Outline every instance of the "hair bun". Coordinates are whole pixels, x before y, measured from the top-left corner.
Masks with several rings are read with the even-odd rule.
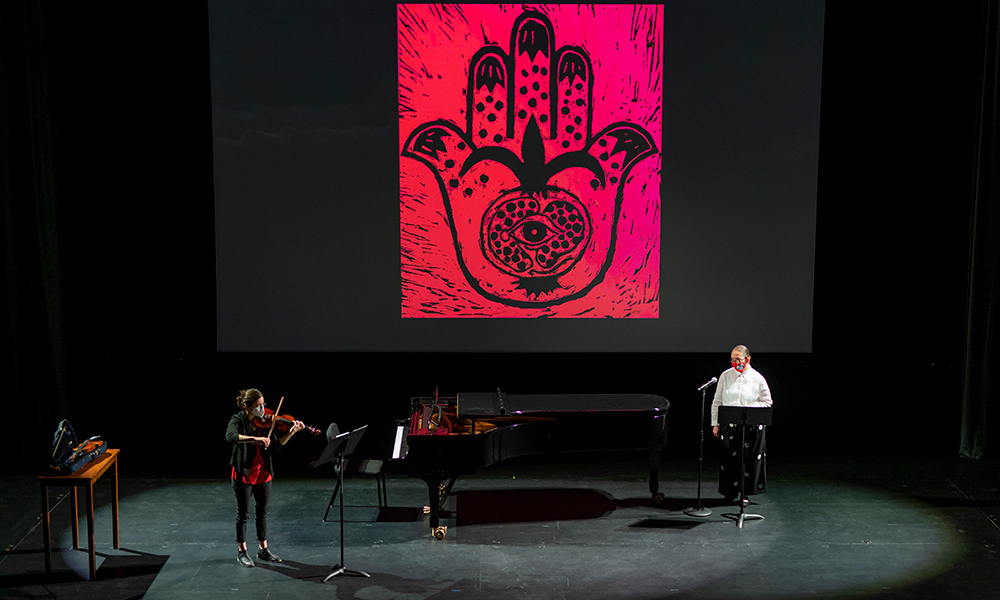
[[[236,401],[239,407],[245,408],[248,402],[255,401],[262,396],[259,390],[253,388],[248,389],[241,389]]]

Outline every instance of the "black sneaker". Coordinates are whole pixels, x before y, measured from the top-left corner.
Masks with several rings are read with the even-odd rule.
[[[268,548],[260,548],[257,553],[257,558],[264,561],[278,563],[283,561],[279,557],[270,552]]]
[[[247,550],[238,550],[237,560],[240,565],[244,567],[254,567],[255,565],[253,561],[249,556]]]

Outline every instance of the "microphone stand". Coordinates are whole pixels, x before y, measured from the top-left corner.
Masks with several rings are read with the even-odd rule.
[[[704,422],[706,389],[712,382],[701,387],[702,400],[699,425],[700,435],[698,480],[697,507],[687,509],[683,511],[686,515],[697,517],[707,517],[713,515],[710,509],[702,507],[701,488],[702,480],[703,460],[705,429]],[[713,382],[717,379],[713,377]]]

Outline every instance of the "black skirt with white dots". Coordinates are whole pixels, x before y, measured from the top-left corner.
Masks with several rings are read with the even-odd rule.
[[[729,499],[734,499],[741,495],[740,487],[741,449],[745,461],[743,471],[744,487],[742,497],[766,492],[766,427],[762,425],[747,425],[746,430],[746,439],[743,440],[743,426],[728,424],[720,424],[720,434],[719,439],[722,443],[720,462],[719,493]]]

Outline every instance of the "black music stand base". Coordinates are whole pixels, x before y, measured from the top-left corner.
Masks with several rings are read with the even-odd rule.
[[[339,576],[361,577],[370,578],[371,576],[367,573],[360,571],[349,569],[340,565],[336,565],[332,568],[332,572],[323,579],[324,584],[329,581],[329,580]]]
[[[724,513],[720,516],[730,519],[735,520],[738,528],[742,530],[743,522],[747,520],[764,520],[763,516],[755,514],[745,513],[742,504],[746,504],[741,500],[741,509],[739,513]]]

